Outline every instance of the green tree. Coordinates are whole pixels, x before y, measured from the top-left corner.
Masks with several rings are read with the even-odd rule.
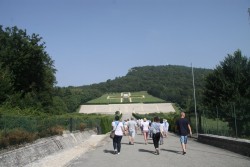
[[[22,30],[15,27],[10,28],[8,27],[4,29],[0,25],[0,53],[1,71],[5,71],[8,70],[10,75],[10,82],[12,85],[14,92],[21,95],[20,98],[33,98],[38,100],[36,101],[44,107],[52,104],[52,98],[51,94],[53,89],[54,84],[56,81],[54,75],[56,71],[53,64],[54,64],[53,60],[50,57],[45,50],[45,44],[40,36],[36,34],[28,35],[26,30]]]
[[[4,70],[1,68],[1,64],[0,66],[0,104],[4,102],[8,97],[8,95],[12,94],[13,92],[11,80],[10,75],[8,71],[9,70]]]
[[[219,117],[229,122],[230,127],[234,130],[236,130],[235,123],[235,115],[237,120],[237,131],[243,135],[249,133],[250,104],[250,60],[246,56],[242,56],[241,50],[236,50],[233,55],[228,54],[224,61],[219,64],[216,68],[206,79],[204,94],[204,103],[211,111],[211,116],[216,116],[216,106],[219,110]]]

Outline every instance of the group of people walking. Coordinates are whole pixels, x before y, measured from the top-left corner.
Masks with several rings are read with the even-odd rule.
[[[123,135],[124,135],[128,136],[130,145],[134,145],[134,142],[135,136],[140,129],[140,131],[144,138],[145,144],[146,146],[148,143],[148,137],[152,137],[153,142],[155,150],[153,154],[158,155],[160,154],[159,149],[159,145],[163,144],[163,138],[167,137],[169,125],[166,119],[160,119],[159,117],[155,117],[152,121],[145,118],[141,120],[137,120],[137,122],[132,116],[131,120],[127,119],[128,120],[123,121],[118,117],[120,116],[115,116],[115,120],[112,123],[112,128],[114,132],[115,130],[115,135],[113,139],[113,142],[114,154],[120,154],[121,148],[121,142]],[[181,111],[181,115],[180,117],[176,122],[176,127],[179,132],[182,151],[183,155],[187,153],[186,152],[187,138],[188,134],[192,135],[192,132],[191,127],[189,122],[185,117],[185,113]]]

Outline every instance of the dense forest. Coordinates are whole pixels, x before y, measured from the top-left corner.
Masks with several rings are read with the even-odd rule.
[[[153,96],[158,97],[168,102],[178,103],[182,108],[186,108],[188,104],[187,101],[191,102],[193,98],[193,87],[192,68],[183,66],[171,65],[167,65],[165,66],[150,66],[136,67],[129,69],[127,75],[122,77],[119,77],[113,80],[108,80],[105,82],[88,86],[82,87],[78,87],[84,89],[91,89],[98,90],[102,93],[99,94],[107,93],[118,92],[124,92],[128,91],[132,92],[139,91],[146,91]],[[201,99],[202,90],[204,86],[204,78],[213,71],[209,69],[194,68],[195,83],[198,99]]]
[[[122,92],[146,91],[153,96],[158,97],[168,102],[174,103],[182,109],[192,113],[194,110],[194,101],[193,97],[194,93],[193,84],[192,68],[178,65],[152,66],[135,67],[128,69],[128,73],[124,76],[96,84],[73,87],[55,87],[56,82],[54,62],[45,50],[46,47],[40,36],[36,34],[28,35],[25,30],[18,29],[17,27],[7,28],[0,27],[0,107],[9,109],[0,111],[18,111],[18,113],[25,111],[27,115],[31,113],[43,113],[53,115],[58,115],[68,113],[75,113],[80,105],[92,99],[99,97],[105,93]],[[232,55],[228,55],[215,69],[193,68],[194,74],[194,80],[196,91],[197,107],[198,113],[206,109],[211,117],[216,116],[216,109],[220,109],[220,113],[217,117],[230,122],[233,128],[233,118],[238,120],[241,130],[247,132],[247,128],[250,126],[249,121],[250,115],[249,111],[250,107],[250,61],[248,57],[242,55],[239,49]],[[231,111],[234,107],[234,117]]]
[[[153,96],[158,97],[166,101],[178,104],[181,108],[186,109],[189,107],[194,106],[193,97],[193,87],[192,68],[183,66],[171,65],[167,65],[165,66],[150,66],[136,67],[129,69],[127,75],[122,77],[118,77],[113,80],[108,80],[102,83],[84,86],[74,87],[57,87],[54,96],[58,101],[62,99],[64,106],[64,111],[71,112],[75,112],[80,104],[83,104],[92,99],[100,96],[105,93],[120,92],[125,92],[146,91]],[[202,92],[204,85],[205,77],[213,71],[210,69],[194,68],[195,85],[196,91],[197,100],[201,102],[202,98]]]

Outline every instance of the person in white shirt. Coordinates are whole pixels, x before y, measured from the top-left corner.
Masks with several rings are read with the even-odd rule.
[[[113,139],[113,142],[114,154],[120,154],[121,148],[121,142],[123,135],[125,132],[123,124],[122,120],[121,122],[119,116],[115,116],[115,121],[112,122],[112,127],[114,131],[115,129],[115,135]]]
[[[148,144],[148,140],[149,126],[149,120],[148,122],[146,118],[144,118],[142,124],[143,134],[144,136],[145,144]]]
[[[163,123],[164,123],[163,126],[163,132],[165,135],[166,138],[168,134],[169,124],[166,118],[165,120],[164,118]]]
[[[164,125],[163,118],[160,118],[160,123],[163,130],[162,129],[162,133],[160,137],[159,144],[162,145],[163,143],[163,139],[165,136],[164,129]]]

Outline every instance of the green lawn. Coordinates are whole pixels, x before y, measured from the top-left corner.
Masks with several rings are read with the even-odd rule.
[[[129,98],[123,98],[121,95],[121,93],[113,93],[105,94],[102,96],[96,99],[92,100],[86,103],[89,104],[108,104],[127,103],[160,103],[165,102],[165,101],[156,97],[154,97],[150,95],[145,91],[140,91],[142,92],[130,92],[130,94]],[[122,103],[121,101],[122,98]],[[131,99],[131,102],[130,101]]]

